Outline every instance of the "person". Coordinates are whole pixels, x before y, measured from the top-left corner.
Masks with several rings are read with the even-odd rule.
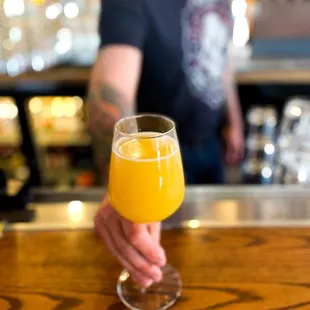
[[[95,155],[100,167],[104,184],[107,185],[109,164],[114,125],[122,117],[138,112],[165,114],[176,121],[187,184],[220,184],[224,182],[223,156],[229,165],[238,162],[243,156],[243,133],[242,120],[232,67],[229,58],[229,45],[232,29],[231,9],[228,0],[103,0],[100,21],[100,50],[92,72],[89,90],[89,127],[92,135]],[[102,204],[95,218],[96,231],[119,261],[130,273],[137,282],[146,287],[155,281],[159,281],[162,275],[160,267],[165,264],[165,253],[160,244],[160,223],[144,225],[131,223],[117,214],[110,204],[108,197],[104,197]],[[227,122],[225,133],[225,155],[222,150],[221,128],[225,118]]]

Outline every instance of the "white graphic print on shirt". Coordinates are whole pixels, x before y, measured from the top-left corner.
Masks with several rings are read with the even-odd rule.
[[[187,4],[183,10],[181,23],[182,29],[182,44],[184,56],[184,68],[187,80],[191,91],[211,108],[216,109],[220,108],[224,102],[225,98],[222,81],[223,77],[223,72],[227,59],[227,52],[231,34],[231,12],[227,0],[187,0]]]

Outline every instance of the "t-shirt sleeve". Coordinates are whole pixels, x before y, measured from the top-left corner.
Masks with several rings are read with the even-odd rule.
[[[99,24],[100,46],[102,48],[108,45],[117,44],[124,44],[136,47],[142,49],[145,40],[146,26],[146,19],[144,9],[144,0],[101,0],[101,11]]]

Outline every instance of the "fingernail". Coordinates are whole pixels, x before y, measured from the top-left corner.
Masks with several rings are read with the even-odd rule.
[[[149,280],[145,280],[143,283],[143,287],[146,288],[150,287],[153,283],[153,282],[150,278]]]
[[[166,263],[166,258],[164,257],[165,258],[161,257],[158,259],[158,263],[159,267],[163,267]]]

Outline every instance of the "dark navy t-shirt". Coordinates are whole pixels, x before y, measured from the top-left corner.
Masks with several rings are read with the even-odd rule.
[[[137,101],[137,113],[147,112],[164,114],[172,118],[176,121],[180,141],[184,143],[201,142],[217,135],[224,111],[225,95],[223,89],[222,79],[227,60],[227,50],[231,35],[231,12],[228,0],[103,0],[100,23],[101,48],[111,44],[127,44],[139,48],[143,54],[143,62],[141,78],[139,85]]]

